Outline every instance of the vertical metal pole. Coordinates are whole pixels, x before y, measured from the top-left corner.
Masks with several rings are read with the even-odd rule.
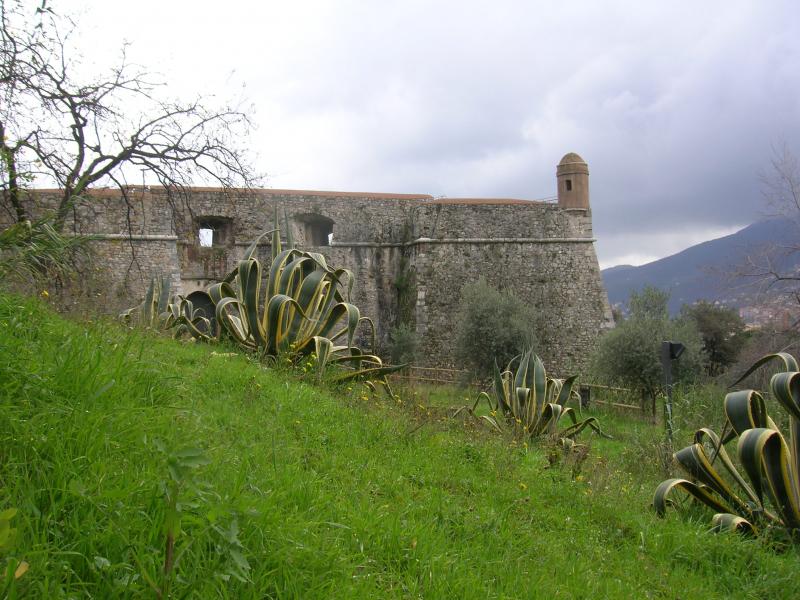
[[[671,350],[669,341],[663,341],[661,349],[661,359],[665,380],[666,396],[664,408],[665,412],[665,421],[667,441],[671,449],[673,445],[673,425],[672,402],[672,393]]]

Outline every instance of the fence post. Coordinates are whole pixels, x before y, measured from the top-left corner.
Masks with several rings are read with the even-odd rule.
[[[672,402],[672,361],[678,359],[685,349],[685,346],[680,342],[663,341],[661,349],[661,362],[665,380],[665,388],[666,394],[664,407],[667,442],[671,450],[673,443],[673,425]]]
[[[591,399],[591,388],[587,385],[580,385],[579,390],[581,408],[586,408],[589,406]]]

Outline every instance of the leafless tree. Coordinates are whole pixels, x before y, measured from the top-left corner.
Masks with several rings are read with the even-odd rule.
[[[770,170],[760,175],[762,190],[766,202],[774,216],[782,216],[791,219],[796,222],[800,222],[800,162],[787,145],[783,143],[779,148],[775,148],[770,163]]]
[[[784,144],[774,149],[768,170],[759,175],[768,217],[782,220],[790,225],[793,232],[791,240],[782,240],[767,244],[760,248],[754,248],[736,271],[735,276],[747,281],[758,283],[765,296],[786,307],[787,302],[794,305],[800,304],[800,271],[796,268],[798,254],[800,256],[800,162],[787,145]],[[789,329],[794,329],[799,324],[795,322]]]
[[[247,115],[236,107],[210,107],[202,97],[188,102],[163,100],[163,84],[141,68],[129,62],[123,46],[118,64],[107,72],[87,78],[70,38],[77,28],[67,17],[54,13],[45,0],[34,6],[24,0],[0,0],[0,192],[6,208],[17,222],[28,218],[26,191],[33,183],[58,187],[59,197],[54,216],[55,229],[62,230],[71,207],[83,200],[84,193],[92,187],[117,186],[126,199],[130,183],[146,173],[151,182],[161,184],[172,196],[184,194],[190,185],[213,185],[225,188],[250,187],[257,180],[241,146],[251,126]]]

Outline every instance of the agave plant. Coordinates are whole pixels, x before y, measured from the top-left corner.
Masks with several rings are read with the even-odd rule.
[[[678,490],[716,511],[712,521],[715,528],[759,534],[764,530],[777,528],[787,531],[797,540],[800,527],[800,373],[796,359],[785,352],[765,356],[750,367],[737,383],[765,364],[774,360],[781,361],[784,370],[773,375],[769,385],[772,396],[789,415],[789,442],[767,413],[764,397],[755,390],[742,390],[727,394],[724,401],[726,421],[721,437],[705,427],[694,434],[694,444],[673,454],[679,465],[690,475],[691,479],[674,478],[662,482],[654,493],[654,509],[662,516],[673,502],[672,491]],[[737,456],[746,478],[739,471],[724,447],[737,438]]]
[[[329,267],[323,255],[301,251],[295,248],[282,250],[279,229],[272,231],[272,260],[267,273],[262,268],[261,261],[254,255],[259,238],[253,243],[235,269],[226,280],[210,287],[208,293],[216,308],[216,317],[221,326],[242,346],[266,356],[273,356],[290,351],[299,355],[307,355],[315,349],[314,337],[319,336],[333,340],[343,335],[347,335],[347,346],[352,346],[357,327],[364,321],[374,330],[371,319],[361,317],[357,307],[343,299],[342,288],[347,284],[348,294],[352,284],[352,274],[344,269],[335,270]]]
[[[174,330],[174,336],[178,337],[186,333],[197,339],[212,339],[212,328],[211,321],[204,310],[195,307],[191,299],[180,295],[171,295],[171,283],[169,278],[152,278],[142,303],[120,314],[120,318],[129,325],[158,330]]]
[[[171,283],[168,277],[152,278],[143,300],[140,304],[129,309],[120,314],[119,318],[129,325],[155,329],[163,329],[161,325],[164,320],[161,316],[166,311],[171,299]]]
[[[142,304],[122,314],[125,319],[160,328],[177,328],[178,332],[187,331],[195,337],[209,339],[213,336],[227,336],[244,349],[254,352],[267,361],[274,361],[280,356],[294,362],[315,352],[320,375],[330,366],[343,367],[332,378],[337,381],[358,378],[381,378],[403,366],[385,366],[377,355],[364,352],[354,344],[357,328],[364,323],[369,329],[374,348],[374,324],[369,318],[361,317],[359,308],[345,300],[344,291],[349,296],[353,282],[352,273],[347,270],[331,268],[322,254],[301,251],[293,247],[292,238],[288,238],[288,249],[283,249],[278,226],[260,236],[248,247],[238,265],[224,280],[209,287],[206,292],[195,292],[188,297],[170,296],[168,284],[162,281],[151,285]],[[270,266],[265,270],[256,255],[259,242],[268,234],[272,235]],[[201,314],[196,305],[213,308],[213,316]]]
[[[323,255],[291,248],[283,249],[277,227],[272,233],[272,261],[266,274],[255,254],[259,238],[250,247],[234,272],[224,281],[209,287],[208,294],[216,309],[217,322],[238,344],[265,357],[282,355],[301,357],[316,352],[320,368],[336,363],[349,363],[360,367],[365,361],[372,368],[388,373],[377,356],[364,353],[353,345],[357,329],[363,322],[368,326],[374,342],[374,324],[368,317],[361,317],[359,308],[344,299],[343,290],[352,288],[353,276],[348,270],[330,268]],[[335,345],[337,339],[342,339],[345,344]]]
[[[575,438],[586,426],[601,434],[597,419],[592,417],[579,421],[573,408],[566,406],[567,402],[578,393],[573,389],[578,376],[572,376],[565,379],[548,378],[543,363],[533,350],[528,350],[510,361],[505,370],[501,372],[496,363],[493,380],[494,402],[491,413],[482,417],[496,429],[502,431],[504,425],[511,428],[517,437],[531,438],[546,434],[555,435],[562,439]],[[568,417],[572,423],[565,428],[558,430],[559,423],[563,417]],[[513,372],[514,364],[518,362],[517,367]]]

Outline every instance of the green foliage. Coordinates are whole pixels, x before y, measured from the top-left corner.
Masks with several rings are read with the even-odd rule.
[[[724,407],[719,398],[724,397],[727,391],[726,387],[714,381],[706,381],[698,384],[686,384],[673,386],[672,394],[673,406],[673,422],[675,429],[675,437],[681,444],[683,440],[689,440],[696,429],[711,424],[719,425],[725,422]],[[670,448],[669,453],[670,457],[675,448]]]
[[[160,278],[152,278],[142,303],[123,312],[119,316],[127,325],[159,330],[165,328],[168,307],[172,299],[170,278],[165,277]]]
[[[636,319],[668,320],[669,316],[668,307],[669,293],[653,286],[645,286],[641,292],[632,291],[629,298],[628,305],[630,317]]]
[[[244,350],[255,353],[263,360],[274,363],[280,357],[291,363],[302,361],[314,353],[320,377],[331,364],[343,367],[346,371],[333,378],[338,381],[367,377],[381,379],[398,368],[384,365],[377,355],[365,352],[354,344],[356,333],[360,325],[365,324],[370,328],[374,348],[374,324],[368,317],[361,317],[359,308],[344,299],[343,288],[352,288],[352,273],[345,269],[334,269],[328,266],[325,257],[318,253],[304,252],[292,247],[283,249],[278,226],[253,241],[236,268],[223,281],[210,286],[204,296],[205,304],[214,307],[216,331],[212,332],[212,321],[196,311],[192,302],[181,295],[171,296],[169,281],[152,281],[142,304],[125,312],[121,316],[127,323],[139,323],[155,329],[174,329],[176,337],[186,331],[196,338],[209,340],[226,336]],[[268,233],[272,233],[271,262],[266,271],[256,256],[257,245]],[[277,226],[279,216],[276,209],[275,220]]]
[[[755,390],[743,390],[727,394],[724,403],[726,422],[721,437],[706,427],[695,432],[693,444],[675,453],[675,459],[693,480],[674,478],[662,482],[656,490],[653,502],[658,515],[663,515],[672,501],[669,497],[674,490],[682,491],[697,501],[715,510],[713,522],[716,529],[734,530],[755,534],[768,530],[778,529],[788,533],[788,539],[798,543],[800,530],[800,374],[797,361],[789,353],[770,354],[756,362],[742,378],[768,362],[779,359],[785,369],[773,375],[770,381],[770,391],[783,410],[788,413],[790,434],[788,442],[768,413],[764,397]],[[724,446],[736,438],[738,459],[747,477],[742,476]]]
[[[164,540],[164,554],[162,566],[156,572],[148,571],[147,567],[140,563],[141,574],[159,598],[169,598],[179,561],[184,552],[193,541],[190,537],[182,542],[181,537],[186,535],[181,524],[186,521],[203,522],[201,509],[213,495],[210,484],[198,477],[197,470],[211,462],[203,449],[198,447],[186,447],[176,451],[170,451],[163,440],[155,439],[153,445],[165,460],[168,477],[160,483],[165,505],[162,529]],[[238,537],[238,525],[235,517],[226,528],[217,523],[218,517],[214,514],[206,527],[221,537],[217,542],[218,553],[227,559],[227,568],[218,574],[226,580],[233,577],[242,582],[249,581],[248,575],[251,568],[243,553],[244,549]]]
[[[565,405],[576,393],[573,389],[577,376],[572,376],[565,379],[548,378],[543,363],[530,349],[514,358],[502,373],[496,365],[493,384],[495,402],[491,414],[482,417],[496,429],[502,431],[504,427],[511,429],[516,437],[528,439],[547,434],[563,439],[576,437],[584,428],[589,427],[600,433],[596,418],[591,417],[579,422],[573,409]],[[562,417],[569,417],[573,424],[559,431],[558,424]],[[518,362],[516,372],[512,371],[514,364]]]
[[[176,541],[181,532],[181,522],[188,504],[183,497],[187,491],[197,491],[198,483],[193,474],[195,469],[210,462],[200,448],[186,448],[174,453],[169,453],[161,441],[157,440],[153,443],[159,451],[166,456],[166,463],[169,479],[162,484],[166,507],[163,523],[163,531],[165,539],[164,559],[160,585],[156,585],[156,578],[152,576],[146,576],[146,580],[151,584],[158,597],[169,597],[176,563],[175,548]]]
[[[17,529],[11,525],[12,520],[18,512],[16,508],[10,508],[0,512],[0,554],[4,554],[12,548],[17,534]]]
[[[319,336],[333,340],[345,336],[348,347],[352,346],[358,325],[364,322],[372,327],[371,320],[361,317],[358,308],[345,300],[342,291],[343,286],[352,287],[352,274],[344,269],[332,270],[321,254],[300,251],[294,248],[282,249],[278,228],[273,231],[271,263],[265,274],[260,261],[255,257],[256,241],[233,273],[225,281],[211,286],[208,293],[216,308],[216,318],[222,328],[241,346],[267,357],[273,357],[290,352],[304,357],[314,351],[314,337]],[[266,283],[262,291],[262,280]]]
[[[678,588],[705,599],[786,597],[785,586],[797,578],[797,553],[775,554],[762,542],[708,536],[706,523],[653,519],[649,509],[653,489],[663,477],[641,455],[649,446],[636,441],[663,439],[662,430],[640,419],[594,411],[615,439],[595,437],[579,472],[548,463],[547,449],[476,429],[472,419],[451,419],[448,407],[463,402],[464,390],[451,389],[455,397],[438,398],[420,429],[411,395],[400,405],[382,395],[361,399],[362,384],[333,391],[293,379],[246,356],[100,323],[79,325],[57,317],[40,302],[0,296],[0,505],[20,509],[12,522],[19,531],[13,556],[30,564],[27,573],[14,583],[16,598],[155,598],[142,572],[158,578],[163,567],[165,499],[162,482],[168,483],[167,455],[154,451],[152,440],[161,438],[169,453],[199,446],[211,462],[191,471],[204,492],[178,495],[183,510],[171,598],[443,598],[638,597],[673,598]],[[251,567],[244,582],[229,574],[232,559],[229,540],[236,540]],[[549,569],[520,567],[520,557],[546,556]],[[568,541],[571,552],[552,552]]]
[[[414,317],[416,295],[415,284],[415,272],[410,266],[409,258],[404,252],[400,257],[397,267],[396,275],[393,283],[397,296],[397,307],[398,321],[401,323],[409,323]],[[400,240],[404,242],[410,241],[410,234],[412,226],[408,223],[405,223],[402,230]]]
[[[192,301],[181,295],[171,293],[171,282],[168,277],[152,278],[142,303],[123,312],[119,316],[128,326],[163,331],[172,330],[174,337],[178,338],[187,333],[193,338],[207,341],[211,340],[214,334],[210,318],[200,308],[196,309]]]
[[[722,373],[735,362],[746,340],[745,325],[743,320],[735,309],[717,305],[704,301],[689,305],[683,305],[681,312],[682,316],[694,322],[703,340],[703,346],[707,359],[707,371],[709,375],[716,376]]]
[[[536,347],[536,332],[538,325],[538,316],[534,309],[508,291],[500,291],[488,284],[483,277],[475,281],[464,285],[457,314],[454,320],[455,340],[455,356],[459,363],[474,373],[477,377],[486,378],[492,376],[495,363],[506,364],[518,353],[520,347]]]
[[[420,343],[420,338],[413,326],[405,323],[402,323],[396,327],[392,328],[389,334],[390,341],[389,348],[389,352],[391,363],[396,365],[405,364],[412,364],[415,362]]]
[[[58,277],[65,279],[74,271],[76,260],[87,257],[88,253],[86,245],[88,237],[66,235],[57,231],[53,226],[51,218],[32,221],[27,220],[11,225],[0,232],[0,280],[15,279],[23,282],[33,280],[38,281]]]
[[[364,352],[354,344],[357,329],[364,322],[371,331],[374,348],[374,324],[368,317],[361,317],[359,309],[344,298],[343,290],[346,285],[348,294],[352,285],[352,273],[345,269],[332,269],[322,254],[282,248],[278,227],[272,231],[272,260],[266,276],[266,284],[262,293],[262,266],[255,253],[260,238],[254,241],[235,271],[223,282],[210,286],[208,294],[216,309],[216,319],[220,329],[242,347],[270,360],[285,356],[292,362],[316,353],[320,373],[333,364],[345,367],[348,372],[335,378],[340,381],[362,377],[381,378],[397,368],[384,366],[378,356]],[[337,339],[345,343],[337,345]]]
[[[705,361],[701,337],[693,321],[686,319],[669,319],[667,315],[667,295],[653,288],[647,288],[640,294],[631,294],[630,316],[601,337],[591,359],[593,374],[599,381],[639,390],[654,399],[663,387],[664,380],[660,360],[660,343],[666,340],[682,342],[687,349],[673,365],[673,381],[686,383],[694,381],[702,374]]]

